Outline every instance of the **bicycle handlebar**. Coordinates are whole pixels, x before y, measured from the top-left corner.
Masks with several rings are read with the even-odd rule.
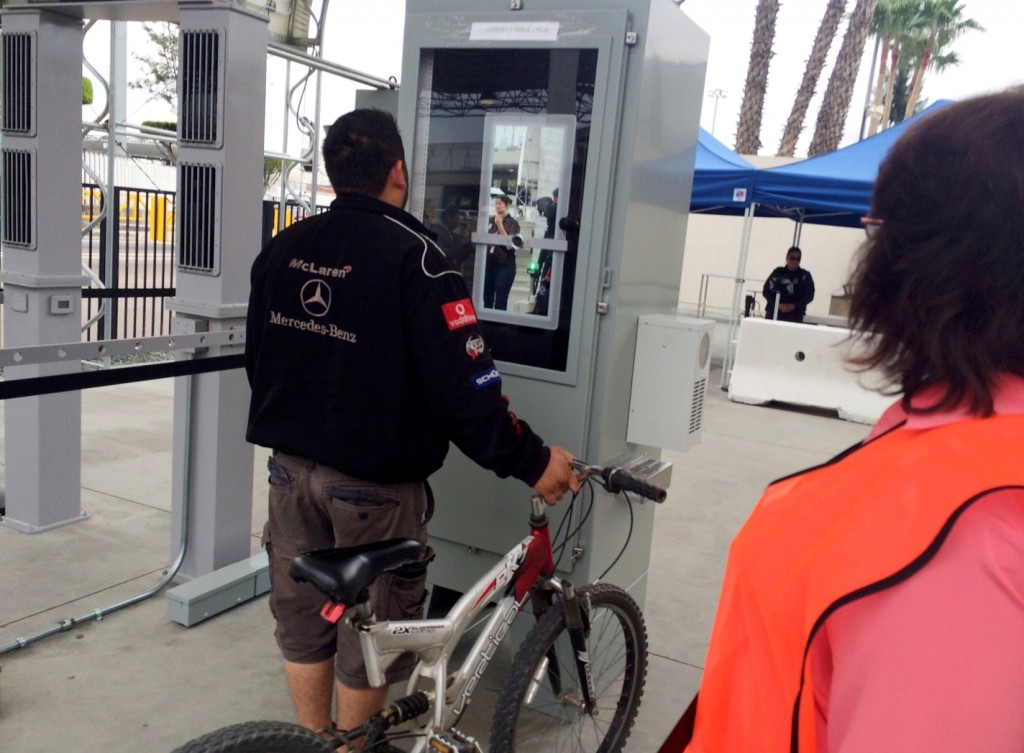
[[[666,490],[651,484],[631,474],[622,468],[610,466],[609,467],[593,466],[574,459],[572,465],[580,480],[590,477],[597,477],[604,488],[611,493],[633,492],[645,498],[658,503],[664,502],[667,496]]]
[[[609,491],[615,493],[622,491],[632,491],[647,499],[660,503],[664,502],[667,496],[667,491],[642,480],[632,475],[620,468],[605,468],[602,472],[602,476]]]

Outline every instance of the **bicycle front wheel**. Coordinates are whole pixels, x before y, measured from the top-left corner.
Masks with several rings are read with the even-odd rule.
[[[316,734],[296,724],[272,721],[254,721],[229,726],[209,733],[189,742],[172,753],[337,753],[330,745]]]
[[[530,632],[514,658],[512,668],[496,705],[490,744],[490,753],[524,753],[558,751],[617,753],[622,750],[634,722],[643,691],[647,668],[647,636],[643,617],[638,606],[623,589],[609,584],[597,584],[579,589],[580,604],[588,605],[590,631],[586,637],[587,655],[596,696],[594,712],[585,711],[579,673],[573,655],[562,602],[558,602],[545,612]]]

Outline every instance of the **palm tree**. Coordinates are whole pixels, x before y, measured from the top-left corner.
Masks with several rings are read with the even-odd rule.
[[[843,128],[849,108],[877,0],[857,0],[823,98],[814,133],[808,152],[810,157],[836,150],[843,133]]]
[[[911,72],[915,69],[923,55],[926,38],[921,32],[920,18],[915,7],[914,16],[910,24],[894,41],[898,54],[895,63],[895,74],[890,82],[891,94],[886,101],[881,125],[883,129],[902,122],[905,118],[909,100]]]
[[[895,124],[902,121],[902,115],[905,109],[909,90],[908,82],[909,78],[909,73],[906,65],[901,64],[893,77],[892,96],[891,102],[892,122],[886,124],[887,126]]]
[[[756,154],[761,146],[760,133],[762,115],[770,62],[773,55],[773,47],[776,21],[780,4],[779,0],[758,0],[751,51],[737,130],[736,151],[743,154]]]
[[[904,117],[909,117],[914,111],[921,89],[926,70],[933,65],[934,56],[945,52],[945,48],[965,32],[972,29],[983,30],[980,24],[973,19],[963,17],[965,8],[955,0],[924,0],[919,13],[922,24],[927,31],[927,35],[923,54],[914,71]]]
[[[791,113],[785,127],[778,151],[778,156],[793,156],[798,139],[803,128],[805,118],[827,56],[846,8],[846,0],[829,0],[814,40],[800,86],[797,91]]]
[[[901,64],[898,72],[892,104],[892,121],[891,126],[903,121],[908,110],[909,94],[910,87],[909,83],[910,71],[917,67],[920,53],[915,56],[909,56],[905,58],[907,64]],[[959,56],[954,52],[932,55],[930,69],[938,72],[948,67],[960,64]],[[913,107],[912,116],[928,107],[929,101],[925,98],[919,97]]]
[[[879,129],[888,127],[896,72],[899,68],[902,40],[913,27],[919,5],[919,0],[878,0],[872,21],[871,34],[881,41],[879,58],[877,63],[878,71],[869,113],[869,135],[874,135]]]

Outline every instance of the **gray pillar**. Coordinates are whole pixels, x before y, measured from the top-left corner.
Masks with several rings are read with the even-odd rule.
[[[178,268],[177,295],[168,305],[175,313],[176,331],[244,331],[249,269],[261,245],[261,213],[267,21],[236,8],[182,5],[180,22],[179,103],[179,172],[176,208]],[[252,540],[252,447],[244,441],[249,391],[243,370],[178,378],[175,395],[172,557],[180,539],[178,524],[182,504],[189,503],[188,552],[180,573],[189,579],[249,557]],[[196,358],[242,352],[240,345],[212,349]]]
[[[4,84],[9,96],[3,104],[3,268],[5,345],[7,349],[40,344],[80,341],[81,259],[81,79],[82,33],[81,21],[45,11],[10,9],[3,16]],[[79,392],[9,400],[5,406],[5,456],[6,526],[25,532],[37,532],[83,519],[80,502],[81,412]],[[17,379],[79,371],[80,365],[76,362],[6,368],[5,379]]]

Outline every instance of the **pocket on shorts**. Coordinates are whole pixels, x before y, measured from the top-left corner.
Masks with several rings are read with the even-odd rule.
[[[267,465],[269,474],[268,483],[271,487],[282,488],[290,488],[294,482],[292,475],[272,457],[268,457]]]
[[[400,490],[377,485],[364,486],[335,483],[328,483],[323,486],[323,493],[329,504],[340,546],[351,546],[401,536],[402,518]]]
[[[417,562],[410,563],[395,570],[382,573],[375,585],[376,589],[374,608],[378,618],[390,620],[409,620],[422,619],[424,615],[424,605],[427,597],[426,580],[427,567],[435,555],[433,549],[427,545],[424,557]]]
[[[308,499],[308,468],[287,464],[271,457],[267,464],[269,473],[268,516],[273,537],[273,544],[279,554],[291,556],[318,548],[330,548],[333,544],[333,533],[329,519],[318,508],[315,499]]]

